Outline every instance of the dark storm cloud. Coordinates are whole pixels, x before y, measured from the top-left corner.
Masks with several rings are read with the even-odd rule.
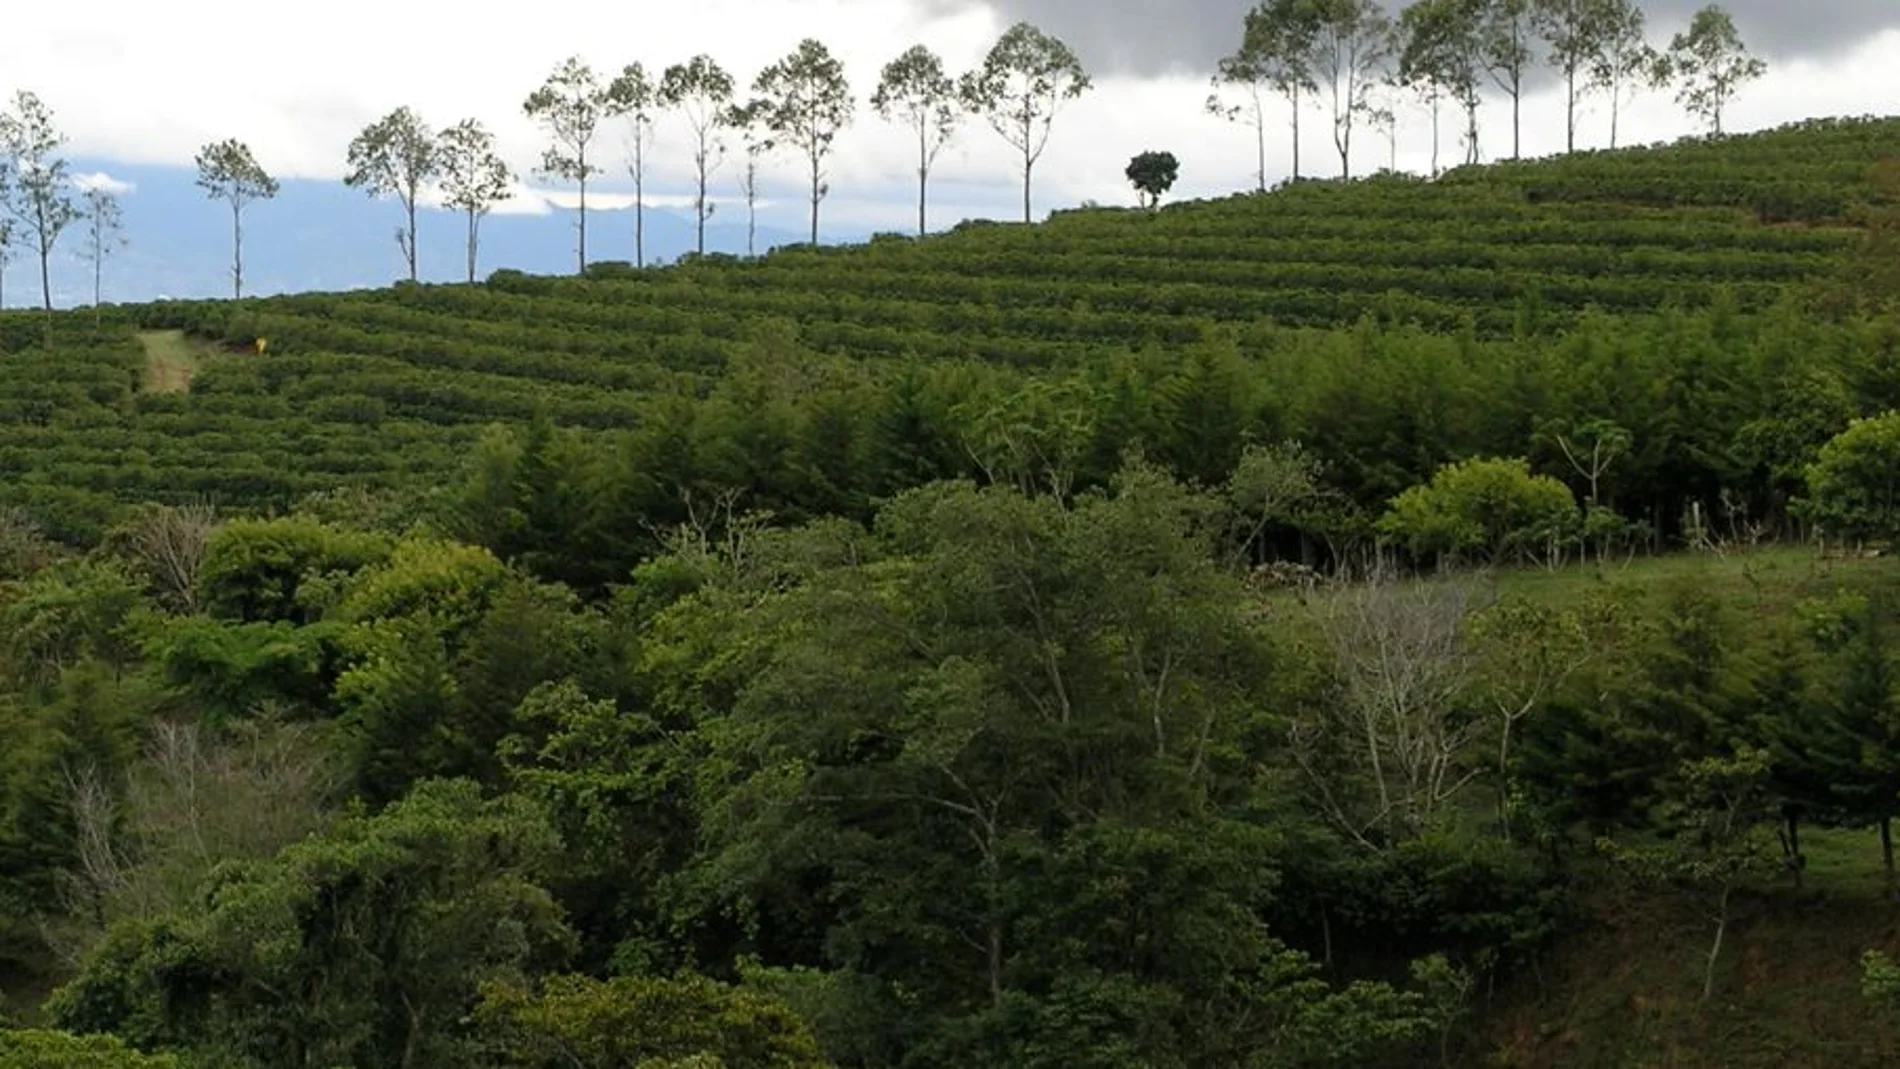
[[[1173,70],[1206,71],[1237,42],[1243,15],[1254,0],[988,0],[1006,21],[1027,20],[1068,42],[1093,72],[1152,74]],[[1900,0],[1729,0],[1726,4],[1751,50],[1770,59],[1811,58],[1835,54],[1886,28],[1900,28]],[[1686,23],[1691,13],[1707,0],[1646,0],[1643,5],[1650,22],[1652,39],[1660,46]],[[942,8],[968,7],[968,0],[932,0]],[[1402,5],[1386,0],[1389,10]]]

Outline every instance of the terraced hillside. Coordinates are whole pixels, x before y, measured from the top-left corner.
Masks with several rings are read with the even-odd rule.
[[[1839,275],[1871,163],[1900,152],[1900,119],[1813,122],[1759,135],[1455,171],[1435,183],[1395,176],[1171,206],[1157,214],[1095,208],[1062,213],[1041,227],[973,223],[925,241],[886,237],[858,247],[785,250],[753,262],[714,259],[653,271],[598,264],[585,279],[496,274],[486,284],[129,307],[99,336],[88,319],[62,321],[55,359],[39,348],[39,322],[17,312],[0,319],[7,354],[0,380],[0,469],[5,495],[68,533],[96,527],[119,501],[207,498],[235,506],[282,506],[326,488],[442,485],[464,466],[485,425],[546,415],[579,445],[611,435],[615,453],[636,456],[715,418],[778,420],[755,435],[758,456],[699,456],[674,487],[740,485],[783,512],[853,509],[917,479],[982,470],[1076,468],[1085,482],[1139,443],[1198,479],[1222,479],[1244,440],[1297,436],[1321,451],[1346,495],[1369,508],[1451,459],[1483,452],[1555,458],[1544,423],[1601,419],[1675,430],[1645,437],[1627,469],[1624,510],[1668,528],[1682,502],[1736,491],[1758,515],[1776,512],[1778,456],[1737,454],[1742,427],[1815,374],[1838,384],[1845,404],[1823,391],[1819,428],[1887,402],[1878,323],[1817,321],[1801,303]],[[141,331],[182,331],[213,348],[184,393],[141,389]],[[1683,489],[1642,495],[1635,487],[1660,480]]]

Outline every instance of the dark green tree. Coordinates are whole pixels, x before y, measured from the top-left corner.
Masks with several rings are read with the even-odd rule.
[[[1172,153],[1149,151],[1138,155],[1131,160],[1125,172],[1126,176],[1136,189],[1142,200],[1142,206],[1151,211],[1158,209],[1161,198],[1171,189],[1179,175],[1179,163]]]

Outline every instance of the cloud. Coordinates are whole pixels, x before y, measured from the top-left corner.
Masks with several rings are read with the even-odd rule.
[[[1216,61],[1236,47],[1244,15],[1256,0],[1090,0],[987,0],[1003,23],[1027,20],[1068,42],[1092,70],[1146,75],[1191,71],[1211,72]],[[1726,6],[1752,50],[1771,59],[1830,56],[1859,45],[1881,30],[1900,28],[1900,4],[1892,0],[1726,0]],[[1648,15],[1652,39],[1660,46],[1687,23],[1692,13],[1707,0],[1638,0]],[[977,0],[931,0],[931,10],[948,14],[971,7]],[[1403,3],[1384,0],[1388,11],[1396,13]]]
[[[743,84],[805,36],[821,38],[843,61],[860,104],[856,122],[837,142],[823,221],[842,229],[907,229],[915,223],[914,144],[863,105],[883,64],[917,41],[928,42],[954,71],[975,66],[1010,19],[1031,18],[1068,39],[1097,73],[1097,90],[1065,109],[1034,181],[1037,211],[1087,200],[1133,205],[1122,171],[1130,156],[1148,149],[1172,150],[1184,163],[1177,196],[1218,195],[1252,184],[1253,154],[1249,132],[1203,114],[1208,66],[1231,45],[1249,0],[1093,0],[701,0],[678,6],[578,0],[555,19],[517,9],[513,16],[442,18],[444,4],[335,0],[297,22],[291,35],[263,31],[252,6],[232,0],[96,0],[87,5],[30,4],[10,14],[0,50],[0,94],[31,87],[54,109],[74,157],[102,164],[164,164],[187,168],[200,145],[232,136],[249,142],[261,163],[280,178],[341,179],[345,147],[359,130],[401,104],[440,126],[474,116],[496,133],[499,149],[522,179],[499,213],[546,215],[573,201],[571,190],[533,175],[545,140],[521,112],[522,99],[565,57],[577,52],[604,74],[636,59],[654,70],[708,51]],[[1892,111],[1900,97],[1900,32],[1872,36],[1871,26],[1900,24],[1896,0],[1730,0],[1743,34],[1774,62],[1769,78],[1742,90],[1728,122],[1736,131],[1811,115]],[[943,155],[933,176],[931,225],[942,228],[968,216],[1007,218],[1020,214],[1020,167],[1000,137],[973,119]],[[661,116],[646,186],[649,203],[678,210],[693,191],[683,124]],[[805,212],[799,160],[783,153],[765,162],[762,224],[796,226]],[[596,145],[606,173],[590,191],[590,206],[618,207],[632,191],[623,160],[623,130],[605,130]],[[1624,117],[1633,137],[1646,140],[1687,134],[1691,127],[1666,96],[1652,96]],[[1561,103],[1541,91],[1526,99],[1527,151],[1552,151],[1561,137]],[[1422,169],[1430,157],[1428,118],[1408,101],[1401,110],[1400,163]],[[721,221],[741,210],[736,152],[710,179]],[[1315,111],[1306,124],[1308,170],[1328,171],[1329,124]],[[1684,21],[1693,0],[1651,0],[1653,37],[1664,38]],[[1270,178],[1286,173],[1285,109],[1277,104],[1270,135]],[[1356,172],[1385,158],[1380,138],[1362,137]],[[1485,146],[1494,152],[1504,143],[1498,106],[1486,111]],[[1587,145],[1601,140],[1601,104],[1584,118]]]
[[[136,184],[117,179],[103,172],[75,174],[72,179],[72,184],[81,191],[88,192],[95,190],[100,190],[112,196],[121,197],[136,191]]]

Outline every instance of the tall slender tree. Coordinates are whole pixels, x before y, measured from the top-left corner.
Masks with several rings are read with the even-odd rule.
[[[1479,20],[1479,54],[1484,68],[1498,87],[1510,98],[1512,111],[1512,159],[1520,158],[1522,151],[1522,103],[1526,81],[1535,61],[1532,45],[1535,36],[1532,21],[1532,0],[1480,0],[1482,5]]]
[[[1566,105],[1566,152],[1575,152],[1579,102],[1583,96],[1600,88],[1595,72],[1607,38],[1613,29],[1614,0],[1535,0],[1531,10],[1533,26],[1548,49],[1549,62],[1561,75],[1564,82]]]
[[[942,60],[925,45],[915,45],[885,66],[870,105],[887,121],[904,123],[917,137],[919,194],[918,229],[920,237],[928,232],[927,202],[930,172],[939,154],[955,133],[963,118],[955,82],[947,75]]]
[[[1703,120],[1716,135],[1723,133],[1723,117],[1727,106],[1741,86],[1766,74],[1766,63],[1749,53],[1729,13],[1719,5],[1708,5],[1695,13],[1687,30],[1674,36],[1666,59],[1670,80],[1678,86],[1677,100],[1690,114]]]
[[[225,201],[232,208],[233,258],[232,273],[234,298],[241,299],[243,294],[242,217],[244,208],[254,201],[274,198],[279,191],[279,183],[260,166],[247,144],[234,138],[205,145],[195,159],[198,173],[197,183],[211,199]]]
[[[99,325],[99,309],[102,302],[104,264],[111,253],[127,243],[124,235],[122,211],[116,195],[102,182],[92,182],[84,190],[87,249],[87,257],[93,269],[93,300],[95,328]]]
[[[970,111],[984,116],[996,132],[1022,156],[1024,222],[1033,220],[1031,194],[1033,169],[1047,147],[1055,118],[1064,104],[1092,89],[1092,82],[1074,52],[1066,44],[1024,21],[1008,28],[987,55],[980,68],[965,75],[959,82],[959,96]]]
[[[601,85],[592,67],[576,56],[568,59],[552,72],[546,82],[523,102],[523,113],[543,127],[552,142],[544,152],[538,172],[546,177],[578,183],[579,197],[577,257],[578,273],[585,273],[587,261],[587,191],[590,178],[603,172],[591,158],[591,147],[599,127],[611,107],[606,88]]]
[[[1256,171],[1257,190],[1263,192],[1267,190],[1266,111],[1266,95],[1274,90],[1271,79],[1273,59],[1269,42],[1261,25],[1267,17],[1265,6],[1258,6],[1244,15],[1242,40],[1238,49],[1218,62],[1212,81],[1212,89],[1205,106],[1209,113],[1232,122],[1247,122],[1254,130],[1257,154]],[[1224,94],[1239,94],[1241,100],[1237,104]]]
[[[754,100],[730,106],[725,119],[728,128],[738,132],[741,140],[744,160],[739,179],[739,187],[747,209],[747,257],[756,256],[757,208],[760,187],[759,182],[762,161],[774,146],[770,131],[762,121],[763,103]]]
[[[58,153],[66,141],[55,125],[52,111],[33,92],[17,91],[10,108],[0,112],[0,160],[4,160],[4,174],[0,174],[0,205],[38,256],[42,286],[42,302],[50,326],[52,310],[50,272],[52,253],[60,235],[79,218],[80,211],[73,199],[67,160]]]
[[[627,65],[609,86],[608,96],[613,114],[624,117],[628,122],[627,167],[635,188],[635,226],[634,233],[636,266],[644,268],[644,181],[647,170],[647,153],[653,139],[655,110],[658,103],[658,90],[643,64],[636,62]]]
[[[1660,56],[1648,42],[1645,13],[1633,0],[1605,0],[1607,23],[1600,50],[1594,62],[1593,78],[1604,88],[1610,99],[1610,148],[1615,149],[1619,143],[1621,110],[1633,92],[1645,86],[1656,86],[1663,67]]]
[[[695,199],[696,247],[698,253],[704,255],[706,224],[717,206],[708,197],[709,180],[723,160],[726,148],[722,133],[728,124],[735,86],[732,76],[711,57],[701,54],[684,63],[671,66],[663,73],[658,98],[664,107],[679,113],[686,123],[692,136],[696,188]]]
[[[759,121],[775,135],[775,143],[790,145],[802,154],[809,167],[810,242],[818,245],[820,204],[830,190],[824,166],[838,134],[854,120],[855,104],[842,64],[816,39],[806,38],[793,52],[762,71],[754,82]]]
[[[4,286],[6,269],[12,260],[16,250],[16,243],[14,239],[14,224],[12,219],[0,213],[0,311],[5,309]],[[0,182],[5,179],[5,171],[0,168]],[[0,187],[0,200],[4,200],[4,189]]]
[[[476,277],[479,242],[479,223],[495,206],[507,197],[514,180],[513,174],[495,150],[493,135],[475,119],[466,119],[438,134],[439,156],[443,198],[446,206],[464,212],[466,221],[467,282],[473,283]]]
[[[1340,159],[1342,178],[1350,178],[1352,139],[1356,124],[1371,108],[1370,94],[1380,80],[1379,71],[1392,54],[1392,25],[1376,0],[1314,0],[1318,13],[1318,28],[1313,51],[1313,72],[1330,95],[1333,125],[1333,142]]]
[[[414,111],[404,105],[364,129],[350,144],[346,153],[349,170],[343,181],[350,187],[365,189],[372,198],[395,194],[404,210],[404,226],[395,232],[411,281],[418,281],[418,247],[417,204],[426,185],[440,174],[439,151],[435,134]]]
[[[1439,112],[1443,101],[1452,100],[1466,113],[1466,163],[1476,163],[1478,144],[1477,118],[1482,74],[1478,62],[1472,0],[1420,0],[1402,10],[1395,29],[1396,80],[1419,96],[1431,111],[1433,133],[1432,174],[1439,174],[1440,140]]]
[[[1268,86],[1289,102],[1291,142],[1291,176],[1296,181],[1302,176],[1302,117],[1307,97],[1320,91],[1313,71],[1313,56],[1321,10],[1314,0],[1265,0],[1247,13],[1243,23],[1242,45],[1232,58],[1257,64]]]

